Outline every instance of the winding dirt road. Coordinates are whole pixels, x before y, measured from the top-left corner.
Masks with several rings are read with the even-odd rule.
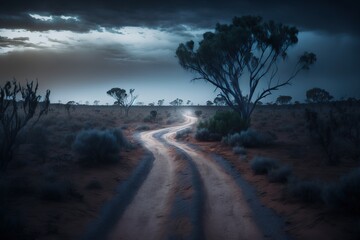
[[[240,239],[265,239],[264,233],[258,226],[245,196],[232,176],[231,176],[207,154],[175,139],[176,132],[190,127],[198,120],[190,116],[185,116],[185,122],[180,125],[141,133],[140,138],[143,144],[154,156],[154,161],[151,169],[130,203],[125,210],[109,235],[110,240],[153,239],[219,239],[223,240]]]

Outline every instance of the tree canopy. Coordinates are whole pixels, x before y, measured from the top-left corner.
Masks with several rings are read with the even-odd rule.
[[[243,17],[234,17],[230,25],[224,24],[217,24],[214,32],[207,32],[203,34],[203,38],[196,47],[194,41],[189,41],[178,46],[176,53],[180,65],[186,70],[194,72],[196,76],[193,80],[204,80],[210,83],[220,90],[220,94],[231,108],[240,114],[241,118],[244,119],[250,126],[250,117],[256,105],[259,101],[272,93],[272,91],[289,84],[292,79],[302,70],[308,69],[316,60],[316,54],[305,52],[298,60],[291,74],[282,80],[275,78],[278,74],[278,66],[281,60],[286,60],[289,47],[294,46],[298,41],[298,31],[296,27],[292,27],[271,21],[264,22],[261,17],[247,16]],[[265,88],[257,93],[256,91],[261,81],[266,81]],[[247,85],[247,89],[243,87]]]

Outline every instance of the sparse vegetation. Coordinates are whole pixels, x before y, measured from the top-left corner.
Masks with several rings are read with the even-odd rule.
[[[130,89],[128,95],[125,89],[117,88],[113,88],[108,91],[107,90],[107,94],[117,100],[114,103],[114,105],[118,105],[122,107],[124,109],[126,117],[127,116],[128,116],[129,111],[136,99],[137,99],[138,95],[134,95],[134,93],[135,89]]]
[[[8,82],[2,87],[0,87],[0,125],[1,123],[0,132],[0,171],[5,171],[9,163],[13,158],[13,153],[16,147],[16,143],[17,137],[20,132],[35,115],[40,103],[41,96],[37,95],[38,87],[38,83],[34,84],[34,82],[28,82],[25,87],[21,87],[21,85],[14,80],[12,83]],[[50,101],[49,98],[50,94],[50,90],[47,90],[46,94],[42,103],[41,102],[42,108],[38,113],[38,117],[32,125],[34,126],[44,114],[48,113]],[[22,95],[21,104],[17,99],[18,93]],[[18,110],[21,106],[22,111]]]

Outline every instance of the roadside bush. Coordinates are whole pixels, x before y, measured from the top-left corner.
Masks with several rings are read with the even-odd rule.
[[[326,187],[323,193],[323,199],[327,207],[334,210],[338,209],[342,211],[345,210],[350,211],[356,213],[360,213],[360,168],[359,168],[352,171],[348,174],[340,178],[340,181],[337,183]]]
[[[246,128],[246,124],[241,118],[239,114],[233,111],[218,111],[213,117],[206,121],[200,122],[198,125],[198,129],[208,129],[210,133],[218,135],[221,137],[225,136],[230,133],[239,132],[245,129]]]
[[[97,130],[93,129],[91,130],[84,130],[79,133],[76,137],[74,142],[72,146],[73,150],[79,155],[79,163],[83,166],[87,166],[89,167],[98,165],[115,163],[119,161],[119,153],[122,147],[127,147],[127,142],[119,129],[111,130]]]
[[[247,130],[242,131],[239,133],[229,134],[225,137],[223,138],[223,142],[229,145],[234,146],[242,146],[250,148],[258,147],[262,147],[270,145],[275,141],[275,137],[269,133],[261,133],[255,130],[251,129],[247,129]]]
[[[237,154],[246,155],[246,149],[243,147],[239,146],[235,146],[234,148],[233,146],[233,150],[232,148],[234,154]]]
[[[294,197],[305,203],[320,203],[322,202],[322,198],[323,186],[320,182],[314,181],[306,181],[295,179],[291,179],[288,183],[287,189],[290,196]]]
[[[196,117],[200,117],[202,115],[202,111],[200,110],[196,110],[195,113]]]
[[[150,130],[150,127],[146,125],[143,125],[139,126],[135,129],[138,131],[145,131]]]
[[[258,156],[251,160],[250,164],[251,168],[255,174],[265,174],[269,173],[272,169],[275,169],[279,167],[278,161],[277,161],[273,159]]]
[[[195,134],[195,138],[199,141],[219,141],[221,139],[221,135],[215,133],[211,133],[208,128],[198,128]]]
[[[186,137],[190,134],[192,133],[192,129],[190,128],[185,128],[187,129],[183,129],[181,130],[176,132],[175,139],[180,139]]]
[[[279,166],[281,167],[271,169],[268,173],[268,178],[270,182],[278,182],[283,183],[287,182],[292,174],[292,169],[290,166],[284,165],[283,166]]]

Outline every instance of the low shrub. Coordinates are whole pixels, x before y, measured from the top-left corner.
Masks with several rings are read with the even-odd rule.
[[[268,178],[270,182],[278,182],[283,183],[287,182],[292,174],[292,169],[290,166],[284,165],[283,166],[279,166],[281,167],[271,169],[268,173]]]
[[[328,208],[336,210],[338,209],[350,211],[356,213],[360,213],[360,168],[359,168],[352,171],[346,175],[340,178],[340,182],[327,186],[323,193],[323,200]]]
[[[150,130],[150,127],[146,125],[143,125],[139,126],[135,129],[138,131],[145,131]]]
[[[235,146],[234,148],[233,146],[233,150],[232,148],[234,154],[246,155],[246,149],[243,147],[239,146]]]
[[[279,167],[278,161],[277,161],[273,159],[258,156],[251,160],[250,164],[251,168],[255,174],[265,174],[269,173],[272,169],[275,169]]]
[[[322,201],[323,186],[320,182],[316,181],[306,181],[297,179],[293,179],[288,182],[288,185],[287,187],[289,195],[299,200],[306,203],[321,203]]]
[[[183,129],[181,130],[176,132],[175,139],[179,139],[187,137],[188,135],[192,133],[192,129],[190,128],[185,128],[187,129]]]
[[[210,132],[207,128],[198,128],[195,134],[195,138],[199,141],[219,141],[221,139],[221,135],[214,133]]]
[[[74,142],[72,146],[73,150],[78,154],[79,158],[79,163],[83,166],[94,166],[104,164],[108,164],[115,163],[119,161],[119,153],[122,148],[127,146],[128,144],[122,133],[119,129],[109,130],[98,130],[93,129],[89,130],[84,130],[79,133],[76,137]]]
[[[252,129],[249,129],[242,131],[239,133],[229,134],[225,137],[223,138],[223,142],[229,145],[234,146],[242,146],[250,148],[261,147],[268,146],[274,143],[276,137],[272,135],[269,133],[262,133]]]

